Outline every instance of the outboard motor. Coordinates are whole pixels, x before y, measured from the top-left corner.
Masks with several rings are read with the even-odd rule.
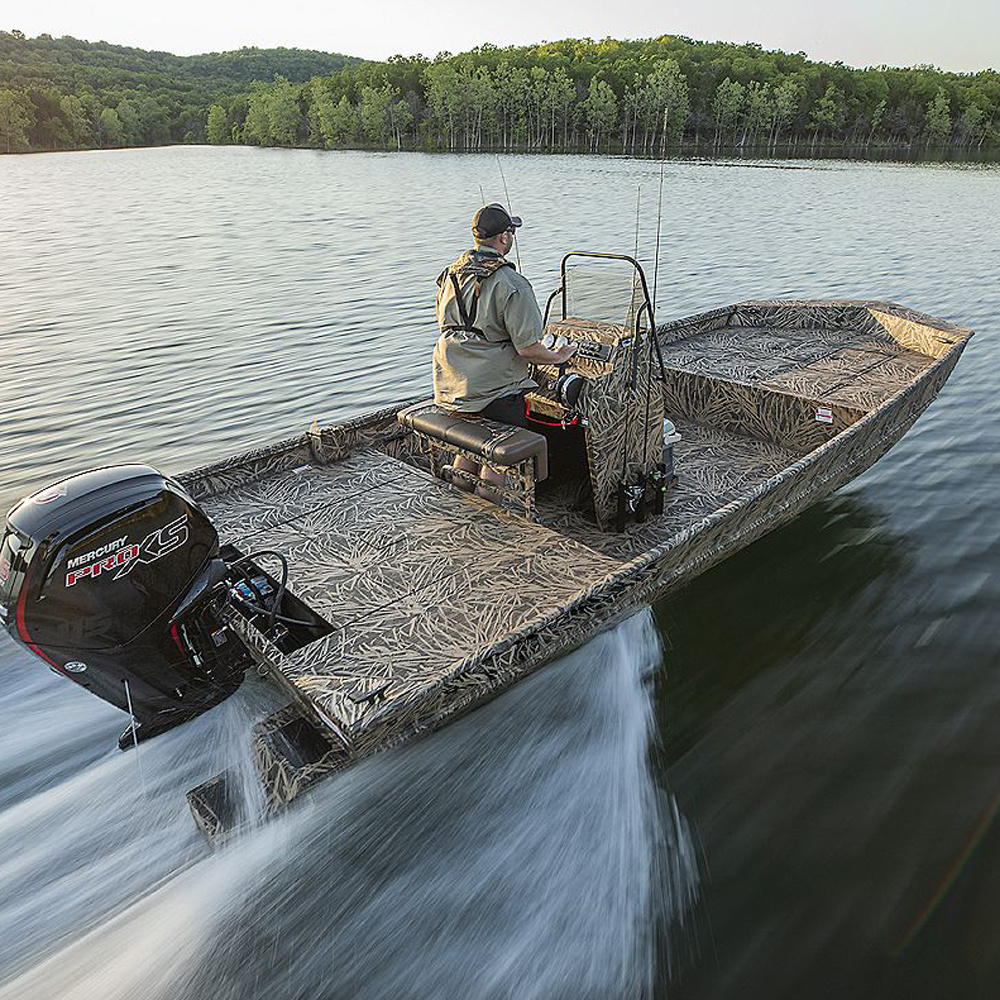
[[[179,485],[146,465],[127,465],[99,469],[66,479],[21,501],[8,514],[0,549],[0,619],[10,634],[59,673],[133,716],[137,726],[122,734],[120,746],[158,734],[216,705],[239,686],[250,660],[245,646],[220,618],[227,567],[220,555],[217,531],[204,513]]]

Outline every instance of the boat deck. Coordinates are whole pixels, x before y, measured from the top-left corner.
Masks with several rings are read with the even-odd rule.
[[[663,344],[662,355],[668,375],[695,385],[706,423],[681,416],[691,397],[678,396],[682,411],[667,409],[683,439],[673,450],[678,481],[660,518],[628,526],[622,534],[602,532],[584,513],[574,509],[571,496],[544,498],[539,501],[539,518],[546,525],[609,555],[627,559],[649,550],[783,471],[822,441],[824,434],[815,424],[814,410],[799,434],[789,434],[786,444],[760,436],[781,424],[778,414],[793,397],[838,408],[830,434],[843,429],[843,422],[858,419],[913,382],[914,378],[935,363],[934,358],[905,348],[887,334],[841,328],[829,328],[722,325]],[[752,410],[756,419],[746,419],[747,433],[740,433],[740,420]]]
[[[389,704],[424,697],[428,688],[454,677],[481,650],[561,608],[579,592],[618,567],[621,563],[549,529],[498,509],[487,501],[461,494],[420,470],[373,449],[364,449],[331,466],[306,466],[229,489],[202,502],[223,540],[246,552],[275,548],[289,559],[289,588],[333,627],[332,633],[287,656],[272,652],[282,676],[355,740]]]
[[[288,557],[290,590],[332,626],[331,633],[286,656],[270,646],[266,654],[288,683],[356,745],[384,738],[400,710],[433,701],[442,685],[475,684],[476,665],[485,651],[566,608],[573,599],[631,559],[691,527],[788,468],[810,450],[793,441],[783,444],[749,433],[732,414],[712,426],[673,414],[683,440],[674,448],[678,484],[667,496],[664,514],[619,533],[600,530],[587,509],[578,509],[572,487],[539,495],[535,524],[437,480],[423,469],[367,446],[330,465],[309,464],[230,487],[202,501],[223,539],[245,552],[274,549]],[[859,415],[907,385],[934,360],[904,348],[888,337],[851,331],[725,326],[664,344],[664,363],[681,378],[708,376],[720,383],[839,403]]]
[[[624,534],[602,532],[587,513],[572,509],[569,494],[544,495],[537,504],[540,522],[534,524],[478,498],[463,494],[418,468],[368,447],[330,466],[309,465],[229,488],[201,501],[223,540],[245,553],[274,548],[289,559],[289,589],[333,627],[332,633],[289,655],[268,651],[284,678],[355,741],[389,703],[421,697],[431,687],[461,674],[480,651],[562,608],[579,593],[633,557],[695,523],[800,458],[799,453],[751,438],[678,420],[682,438],[675,451],[680,480],[660,518],[628,527]]]
[[[802,396],[825,403],[840,404],[868,412],[911,383],[916,376],[936,363],[932,357],[905,348],[888,336],[847,329],[726,326],[686,337],[663,346],[663,358],[666,368]]]
[[[185,481],[227,541],[247,553],[272,548],[288,556],[291,590],[331,625],[330,633],[285,656],[245,621],[232,620],[250,647],[267,661],[296,700],[254,728],[255,759],[270,811],[284,807],[307,787],[362,757],[437,727],[613,622],[618,615],[714,565],[858,475],[896,442],[937,394],[972,332],[885,301],[763,301],[739,303],[659,327],[665,365],[663,404],[683,437],[673,450],[679,483],[667,496],[664,514],[618,533],[601,531],[577,484],[566,482],[538,494],[536,524],[431,477],[417,439],[402,432],[392,408],[329,427],[190,473]],[[243,822],[226,772],[188,793],[193,811],[210,838],[222,836]],[[314,711],[346,739],[317,732]],[[659,414],[645,423],[644,446],[659,429]]]
[[[802,452],[722,429],[708,427],[677,417],[674,421],[682,440],[674,446],[674,463],[678,481],[666,497],[663,514],[644,523],[630,523],[622,533],[601,531],[591,517],[573,507],[570,495],[542,496],[538,504],[538,519],[552,529],[575,539],[600,552],[626,560],[645,552],[699,521],[763,483],[802,457]]]

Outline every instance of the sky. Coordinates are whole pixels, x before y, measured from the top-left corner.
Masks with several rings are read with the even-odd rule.
[[[175,0],[160,5],[133,0],[1,0],[0,29],[18,29],[30,36],[45,33],[167,51],[182,55],[234,49],[246,45],[310,48],[382,60],[394,54],[435,56],[440,51],[461,52],[480,44],[521,45],[574,37],[638,38],[672,34],[708,41],[759,42],[764,48],[806,53],[810,58],[855,66],[932,64],[947,70],[963,72],[1000,67],[1000,2],[993,0],[688,0],[502,0],[459,3],[454,0],[313,0]]]

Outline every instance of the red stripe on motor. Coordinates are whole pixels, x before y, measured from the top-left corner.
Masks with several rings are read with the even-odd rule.
[[[182,654],[186,657],[187,653],[178,633],[178,626],[176,622],[170,629],[170,633],[176,645]]]
[[[22,582],[22,588],[20,593],[15,615],[17,630],[22,640],[28,648],[63,676],[71,680],[75,679],[39,649],[32,641],[26,627],[25,618],[25,610],[27,591],[27,578]]]
[[[572,420],[567,423],[563,421],[555,422],[546,421],[532,415],[529,399],[525,398],[525,417],[534,423],[546,426],[567,428],[578,424],[579,420],[578,416],[574,416]]]

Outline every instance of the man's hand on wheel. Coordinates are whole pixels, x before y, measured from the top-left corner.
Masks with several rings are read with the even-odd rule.
[[[563,364],[571,358],[577,349],[575,344],[565,343],[554,350],[546,346],[540,341],[523,348],[516,348],[517,352],[528,361],[534,364]]]

